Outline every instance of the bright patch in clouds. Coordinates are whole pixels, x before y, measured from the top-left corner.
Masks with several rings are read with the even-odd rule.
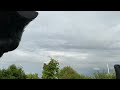
[[[86,59],[87,58],[89,54],[83,53],[70,52],[64,52],[52,51],[48,51],[49,55],[52,56],[58,56],[71,57],[77,58]]]

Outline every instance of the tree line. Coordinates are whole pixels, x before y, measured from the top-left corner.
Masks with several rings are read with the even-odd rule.
[[[50,62],[46,64],[45,62],[43,66],[42,76],[40,78],[39,75],[37,73],[33,74],[29,73],[31,74],[26,74],[23,69],[24,68],[19,67],[18,68],[15,64],[11,65],[6,69],[0,69],[0,79],[114,79],[116,78],[115,73],[116,72],[109,73],[109,74],[106,72],[105,71],[101,72],[97,72],[90,76],[85,75],[81,74],[76,71],[71,67],[70,66],[66,66],[61,69],[60,70],[59,62],[56,60],[52,58],[51,58]]]

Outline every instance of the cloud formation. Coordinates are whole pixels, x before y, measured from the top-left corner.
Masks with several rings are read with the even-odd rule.
[[[29,25],[26,29],[23,35],[22,40],[18,49],[14,51],[4,55],[4,56],[1,60],[2,67],[6,67],[10,64],[16,64],[24,67],[27,73],[28,72],[36,72],[40,74],[41,76],[42,67],[44,62],[48,62],[50,58],[48,57],[53,57],[57,59],[60,63],[62,69],[63,66],[71,66],[80,73],[87,74],[93,73],[94,71],[103,69],[103,68],[107,69],[106,64],[108,63],[111,69],[113,70],[113,65],[117,63],[119,64],[120,55],[120,12],[118,11],[39,11],[39,15],[38,18]]]

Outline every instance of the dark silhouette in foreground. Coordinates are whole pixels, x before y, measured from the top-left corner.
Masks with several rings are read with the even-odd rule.
[[[116,64],[115,66],[114,64],[114,67],[116,75],[116,79],[120,79],[120,65]]]
[[[7,52],[15,50],[19,45],[19,44],[21,40],[22,35],[24,31],[24,28],[32,21],[38,16],[38,12],[32,11],[0,11],[0,56],[1,58],[3,54]]]

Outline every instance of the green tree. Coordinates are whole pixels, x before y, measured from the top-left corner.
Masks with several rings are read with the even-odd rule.
[[[78,79],[79,78],[79,74],[69,66],[68,66],[64,67],[64,68],[60,70],[59,77],[57,78],[62,79]]]
[[[78,73],[72,68],[69,66],[67,66],[65,67],[64,68],[60,70],[59,77],[57,78],[62,79],[88,79],[92,78]]]
[[[33,74],[27,74],[26,77],[28,79],[39,79],[39,77],[37,73]]]
[[[50,62],[47,64],[44,63],[42,75],[42,79],[57,79],[58,78],[59,70],[59,62],[51,58]]]
[[[12,65],[7,68],[9,69],[4,69],[0,70],[0,79],[26,79],[26,77],[25,72],[21,69],[23,68],[17,67],[14,65]]]

